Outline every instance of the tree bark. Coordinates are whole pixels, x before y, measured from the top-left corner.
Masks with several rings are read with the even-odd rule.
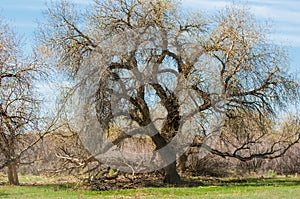
[[[7,167],[7,172],[9,184],[14,185],[19,185],[19,181],[17,169],[17,165],[15,161],[13,161],[9,163]]]
[[[163,168],[165,173],[164,179],[163,181],[164,183],[175,184],[179,184],[181,180],[176,168],[176,153],[173,151],[167,148],[167,149],[160,152],[160,157],[161,155],[162,160],[169,164]],[[156,146],[157,151],[158,150],[166,146],[167,145],[167,141],[165,140],[163,136],[162,136],[158,133],[151,137],[154,142]]]
[[[163,182],[165,183],[174,184],[179,184],[181,180],[176,168],[176,159],[174,162],[164,168],[165,174]]]

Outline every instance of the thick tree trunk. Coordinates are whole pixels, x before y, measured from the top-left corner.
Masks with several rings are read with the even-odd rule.
[[[179,184],[181,180],[179,175],[176,169],[176,161],[172,163],[164,168],[165,174],[163,183],[164,181],[164,183],[175,184]]]
[[[17,165],[14,161],[10,163],[9,164],[7,167],[7,172],[9,183],[9,184],[14,185],[19,185],[19,182],[17,170]]]
[[[163,168],[165,173],[164,179],[164,183],[175,184],[179,184],[180,182],[180,177],[177,171],[176,166],[176,153],[170,149],[166,148],[164,149],[166,150],[161,150],[160,153],[160,155],[163,161],[168,164],[168,165]],[[152,137],[152,139],[156,145],[156,148],[157,150],[162,148],[166,146],[167,143],[165,139],[158,133]]]

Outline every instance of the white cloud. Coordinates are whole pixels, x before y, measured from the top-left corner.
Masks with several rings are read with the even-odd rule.
[[[291,47],[300,47],[300,35],[284,34],[277,34],[275,33],[270,35],[272,40],[276,42],[275,43],[282,45],[288,46]]]
[[[264,20],[270,20],[274,26],[272,28],[274,33],[270,36],[275,40],[276,43],[283,43],[292,46],[296,46],[300,47],[300,1],[294,0],[284,0],[286,1],[278,0],[248,0],[246,4],[251,8],[251,12],[259,19]],[[184,6],[192,9],[205,10],[209,12],[213,12],[222,8],[231,3],[231,1],[223,0],[186,0],[182,2]]]
[[[93,3],[95,1],[91,0],[73,0],[74,3],[79,4],[88,5]]]
[[[299,8],[298,12],[289,8],[288,4],[291,1],[287,1],[287,5],[280,4],[278,3],[279,6],[269,5],[261,5],[263,6],[255,5],[251,5],[252,12],[258,17],[263,19],[264,20],[271,20],[273,25],[272,29],[276,32],[271,35],[274,40],[278,43],[283,44],[285,44],[289,46],[300,46],[300,7],[297,8]]]
[[[267,5],[273,7],[277,7],[285,9],[290,8],[288,9],[295,10],[299,10],[300,4],[300,2],[297,0],[248,0],[249,4],[254,5],[254,4],[261,5]]]
[[[290,23],[295,23],[300,24],[299,20],[300,18],[300,6],[298,12],[296,11],[291,10],[282,8],[273,7],[264,5],[265,6],[251,5],[252,11],[256,16],[261,17],[267,19],[273,19],[274,21]]]
[[[206,10],[213,10],[221,8],[229,4],[228,3],[228,2],[220,0],[208,1],[210,0],[184,0],[182,4],[185,6],[187,6],[195,9]]]

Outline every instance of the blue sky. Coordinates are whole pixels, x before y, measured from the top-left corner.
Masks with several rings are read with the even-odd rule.
[[[250,6],[253,13],[259,18],[263,20],[271,20],[273,27],[271,37],[276,43],[285,45],[289,49],[291,64],[293,71],[300,71],[300,0],[250,0],[244,1],[240,0],[240,2],[245,2]],[[45,0],[0,0],[0,15],[6,18],[19,35],[23,36],[28,45],[33,42],[33,33],[36,29],[37,24],[36,23],[37,20],[42,20],[42,10],[46,8],[45,4]],[[183,0],[183,5],[190,8],[202,10],[209,12],[213,12],[223,7],[231,1],[227,0]],[[92,3],[92,0],[72,0],[82,6]]]

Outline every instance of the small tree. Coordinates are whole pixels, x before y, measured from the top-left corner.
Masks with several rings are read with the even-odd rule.
[[[177,183],[180,178],[176,170],[176,158],[193,140],[196,135],[201,136],[200,145],[219,155],[250,159],[257,156],[266,158],[272,156],[278,149],[244,157],[245,153],[236,153],[224,152],[213,148],[214,140],[218,138],[226,120],[233,112],[242,116],[250,112],[268,118],[290,102],[298,99],[298,85],[289,74],[284,72],[287,64],[286,55],[279,47],[270,43],[267,38],[266,29],[258,24],[247,10],[234,5],[222,11],[215,16],[205,18],[199,13],[186,14],[176,1],[168,0],[142,1],[136,0],[96,1],[84,15],[78,15],[72,5],[63,1],[50,7],[47,11],[49,22],[41,32],[41,41],[54,52],[60,67],[70,72],[76,84],[74,88],[79,90],[80,103],[76,105],[76,109],[82,108],[81,117],[85,120],[79,125],[84,126],[82,136],[83,142],[90,146],[89,151],[102,161],[112,159],[111,163],[120,160],[118,168],[130,164],[130,168],[139,168],[141,160],[147,159],[149,165],[156,169],[163,166],[165,173],[165,183]],[[156,148],[153,155],[130,159],[132,155],[118,155],[114,152],[123,141],[136,137],[151,140]],[[277,144],[284,149],[298,141],[298,137],[284,145]],[[155,167],[157,154],[163,163]],[[258,122],[260,126],[260,121],[254,120],[244,126]],[[109,155],[105,156],[98,155],[110,151]],[[104,141],[104,137],[110,138],[110,142]],[[117,132],[109,133],[117,127]],[[100,123],[102,131],[98,128]],[[218,124],[212,124],[211,120]]]
[[[40,106],[40,102],[34,92],[34,81],[43,75],[41,68],[39,68],[37,62],[33,61],[28,62],[21,59],[20,52],[21,52],[19,43],[15,35],[4,21],[0,19],[0,102],[0,153],[3,155],[3,159],[0,165],[0,169],[7,167],[7,172],[9,183],[17,186],[19,183],[17,168],[21,164],[20,159],[24,153],[40,140],[44,135],[48,133],[51,127],[42,130],[40,129],[44,122],[39,115]],[[29,135],[35,133],[34,137]]]

